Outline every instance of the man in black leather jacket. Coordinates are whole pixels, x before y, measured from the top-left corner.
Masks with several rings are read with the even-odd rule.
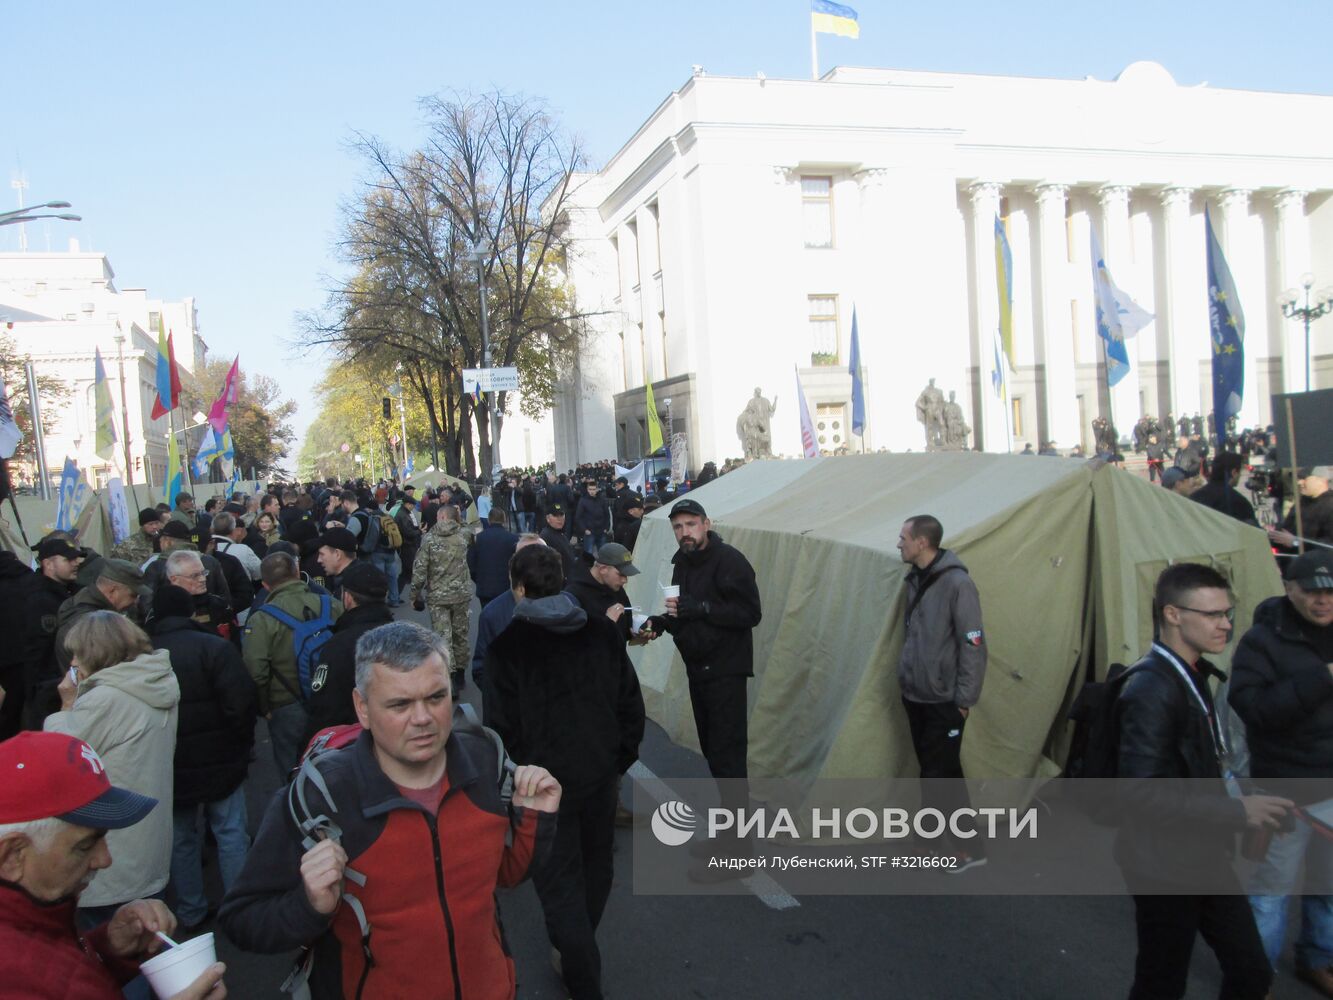
[[[1270,796],[1229,797],[1223,774],[1228,747],[1212,701],[1209,678],[1222,676],[1202,655],[1221,652],[1229,642],[1234,612],[1226,579],[1209,567],[1189,562],[1168,567],[1157,580],[1153,606],[1158,639],[1124,682],[1115,707],[1118,742],[1117,772],[1123,817],[1115,841],[1115,855],[1135,902],[1138,949],[1131,1000],[1154,1000],[1184,997],[1194,936],[1202,934],[1223,968],[1222,998],[1264,1000],[1273,978],[1250,908],[1230,868],[1236,834],[1248,828],[1276,828],[1292,802]],[[1232,886],[1235,894],[1207,894]]]

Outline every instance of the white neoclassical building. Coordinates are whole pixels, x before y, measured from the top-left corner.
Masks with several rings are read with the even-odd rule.
[[[645,446],[645,382],[652,382],[658,407],[688,439],[691,467],[741,454],[735,419],[756,388],[775,401],[773,452],[801,454],[796,389],[798,372],[825,447],[923,449],[914,403],[929,378],[958,397],[980,447],[999,452],[1026,442],[1089,443],[1091,419],[1109,413],[1124,434],[1142,413],[1190,415],[1211,409],[1204,217],[1209,209],[1230,262],[1246,319],[1246,387],[1241,425],[1269,423],[1271,393],[1306,388],[1304,326],[1283,317],[1278,297],[1310,271],[1320,285],[1333,280],[1333,110],[1333,97],[1237,91],[1177,84],[1159,64],[1135,63],[1113,81],[1032,79],[870,69],[835,69],[818,81],[712,77],[699,70],[664,101],[600,172],[581,176],[568,221],[575,244],[566,268],[581,311],[591,313],[591,343],[557,401],[554,417],[557,465],[641,453]],[[1088,230],[1095,225],[1115,282],[1156,318],[1128,344],[1132,372],[1108,393],[1092,298]],[[1015,371],[1003,400],[991,387],[998,310],[993,231],[999,215],[1013,251]],[[869,415],[865,439],[849,438],[851,322],[856,309]],[[1312,327],[1312,388],[1333,385],[1332,317]]]
[[[145,288],[116,289],[114,272],[105,253],[82,252],[73,240],[67,253],[0,253],[0,315],[27,317],[7,325],[18,356],[31,358],[38,374],[59,378],[72,390],[65,406],[43,414],[47,465],[57,481],[65,457],[74,458],[94,486],[99,488],[125,465],[124,424],[129,423],[129,476],[125,483],[161,485],[166,474],[168,417],[152,419],[159,330],[172,332],[177,364],[189,374],[205,363],[207,347],[200,333],[194,298],[173,301],[151,298]],[[95,454],[94,358],[98,349],[102,356],[115,409],[118,443],[113,463]],[[122,362],[125,405],[122,409]],[[175,427],[183,426],[178,413]]]

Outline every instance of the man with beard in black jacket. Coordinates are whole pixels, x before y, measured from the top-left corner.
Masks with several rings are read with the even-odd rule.
[[[224,892],[230,888],[242,868],[250,845],[243,783],[247,775],[258,705],[256,688],[235,645],[214,634],[194,620],[194,598],[182,588],[165,583],[154,595],[152,633],[154,647],[167,650],[181,693],[174,764],[174,828],[170,878],[176,897],[175,911],[182,929],[188,932],[206,923],[216,911],[209,907],[202,873],[200,811],[217,844],[218,865]]]
[[[680,549],[673,557],[673,583],[679,587],[679,596],[666,598],[666,615],[650,618],[653,632],[670,632],[686,666],[690,695],[700,747],[714,779],[718,781],[722,806],[733,810],[749,808],[747,757],[747,679],[753,675],[753,630],[761,621],[761,605],[754,570],[742,553],[724,542],[714,530],[703,506],[689,497],[674,503],[669,516]],[[690,874],[701,881],[718,877],[742,877],[745,871],[716,865]],[[742,852],[749,842],[737,840],[733,846]]]
[[[645,712],[638,680],[618,631],[606,616],[589,616],[561,587],[563,580],[559,556],[547,546],[531,545],[517,551],[510,565],[515,593],[520,596],[512,623],[490,644],[484,669],[492,687],[485,703],[485,723],[497,731],[516,760],[541,759],[562,786],[559,818],[549,859],[532,874],[553,948],[559,953],[561,974],[573,1000],[601,1000],[601,962],[595,934],[612,886],[614,822],[619,777],[636,761],[645,726]]]
[[[333,636],[321,649],[318,663],[311,677],[311,695],[305,705],[310,719],[303,746],[318,732],[328,727],[358,722],[351,695],[355,687],[355,653],[358,639],[373,628],[394,621],[393,613],[387,605],[388,580],[381,571],[363,561],[356,561],[344,573],[342,579],[342,599],[345,613],[333,624]]]

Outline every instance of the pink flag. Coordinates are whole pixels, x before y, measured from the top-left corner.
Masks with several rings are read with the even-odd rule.
[[[210,409],[208,416],[208,421],[219,438],[223,435],[227,428],[229,411],[231,407],[235,402],[238,394],[239,354],[228,373],[221,393]]]

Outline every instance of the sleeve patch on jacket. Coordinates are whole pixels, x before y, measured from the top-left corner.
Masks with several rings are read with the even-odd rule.
[[[983,633],[980,629],[967,632],[965,637],[968,644],[979,648],[983,642]]]

